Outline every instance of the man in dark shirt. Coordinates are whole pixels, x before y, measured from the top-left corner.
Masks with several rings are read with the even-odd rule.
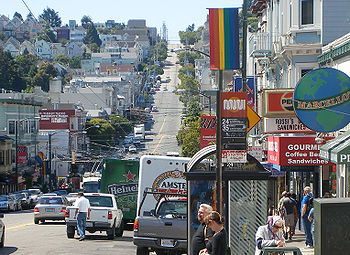
[[[191,255],[198,255],[200,251],[201,250],[205,248],[206,248],[206,244],[207,238],[212,236],[214,233],[210,228],[205,225],[204,219],[211,211],[212,213],[212,208],[210,205],[206,204],[201,204],[199,208],[197,216],[200,223],[199,227],[198,228],[192,238],[191,245]]]
[[[284,207],[285,214],[284,212],[283,218],[285,222],[285,239],[288,239],[288,235],[289,233],[289,238],[291,241],[293,234],[294,236],[294,231],[295,223],[298,219],[298,215],[296,203],[295,201],[291,199],[291,194],[288,192],[287,191],[286,197],[283,201],[281,211]]]

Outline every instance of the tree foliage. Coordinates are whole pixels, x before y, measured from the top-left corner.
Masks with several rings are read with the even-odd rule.
[[[0,88],[8,89],[9,90],[20,91],[26,88],[26,84],[25,80],[21,77],[20,72],[20,67],[14,60],[9,52],[4,52],[0,47]]]
[[[95,148],[100,146],[97,145],[100,144],[110,146],[114,144],[115,129],[114,129],[113,125],[106,120],[104,119],[96,118],[92,118],[92,119],[86,122],[86,125],[87,135],[92,143],[91,146]],[[106,149],[102,145],[101,149]]]
[[[187,157],[191,157],[200,150],[200,132],[201,118],[199,117],[192,117],[189,119],[185,120],[184,124],[182,125],[180,130],[178,133],[177,138],[178,142],[182,149],[181,154],[181,156]]]
[[[75,56],[70,59],[69,60],[69,67],[74,69],[78,69],[81,68],[81,57],[77,56]]]
[[[150,73],[154,73],[156,75],[160,75],[164,74],[164,71],[162,67],[158,65],[150,65],[147,67],[150,72]]]
[[[193,78],[195,78],[195,69],[193,65],[187,65],[185,66],[184,66],[179,69],[178,76],[181,81],[184,76],[189,76]]]
[[[44,32],[36,36],[36,39],[39,40],[44,40],[44,41],[53,43],[57,42],[57,40],[56,36],[53,32],[53,31],[47,28],[47,29],[44,30]]]
[[[35,86],[40,86],[43,91],[48,92],[49,90],[49,83],[50,79],[57,77],[58,73],[58,71],[52,64],[47,62],[44,62],[40,64],[37,72],[35,75],[32,80],[32,85]]]
[[[86,29],[88,28],[89,24],[93,24],[91,17],[87,15],[84,15],[81,20],[82,27]]]
[[[66,66],[67,66],[69,62],[69,58],[65,55],[64,55],[60,54],[62,55],[57,55],[53,61],[54,63],[58,63],[63,65]]]
[[[111,123],[115,129],[115,137],[119,139],[120,138],[124,137],[130,133],[131,131],[132,133],[133,126],[131,122],[127,119],[117,114],[114,114],[110,116],[110,119]]]
[[[178,58],[181,65],[184,66],[184,65],[189,63],[193,65],[194,67],[195,63],[196,58],[197,59],[201,59],[202,57],[200,53],[196,52],[183,51],[178,54]]]
[[[153,47],[151,51],[151,59],[157,60],[158,58],[158,61],[164,61],[167,57],[167,53],[168,49],[167,44],[166,42],[160,42],[153,46]]]
[[[44,19],[47,23],[49,27],[60,27],[62,22],[61,23],[61,18],[59,17],[58,12],[55,12],[54,9],[50,9],[48,6],[47,9],[44,9],[42,14],[39,17]]]
[[[88,26],[87,30],[86,35],[83,39],[83,43],[86,44],[91,44],[95,43],[99,48],[101,46],[102,42],[99,37],[96,29],[93,23],[90,23]]]

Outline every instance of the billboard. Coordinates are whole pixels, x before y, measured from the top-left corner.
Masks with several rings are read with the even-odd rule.
[[[42,130],[51,130],[66,129],[70,129],[70,117],[75,115],[75,110],[40,110],[39,113],[40,118],[39,123],[39,129]]]
[[[267,90],[263,90],[263,101],[264,99],[263,106],[263,115],[264,117],[285,116],[295,116],[295,114],[293,106],[293,95],[294,89],[265,89]]]
[[[25,146],[17,146],[17,163],[20,164],[25,164],[27,161],[27,147]]]
[[[274,164],[282,166],[295,166],[318,165],[330,165],[331,163],[326,160],[320,158],[319,156],[321,144],[317,144],[315,141],[315,137],[313,136],[305,137],[307,136],[291,136],[277,137],[269,136],[267,145],[268,155],[268,162]]]

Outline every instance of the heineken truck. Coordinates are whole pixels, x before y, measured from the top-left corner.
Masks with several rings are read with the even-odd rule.
[[[133,223],[136,216],[137,208],[138,184],[139,161],[130,160],[108,159],[104,159],[102,163],[102,174],[100,186],[100,193],[107,193],[115,195],[117,202],[118,208],[122,210],[123,214],[123,228],[125,228],[127,223]]]

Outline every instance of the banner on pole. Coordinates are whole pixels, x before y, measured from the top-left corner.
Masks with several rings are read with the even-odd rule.
[[[223,70],[238,69],[240,68],[239,55],[239,23],[238,8],[209,8],[209,24],[210,46],[210,70]]]

